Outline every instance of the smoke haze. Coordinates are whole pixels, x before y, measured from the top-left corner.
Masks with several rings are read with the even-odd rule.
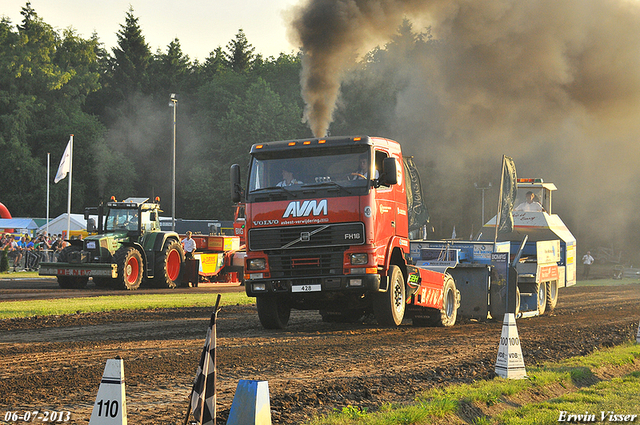
[[[311,0],[293,10],[291,33],[303,50],[302,94],[306,104],[305,117],[316,137],[327,135],[346,71],[373,46],[388,43],[405,17],[417,28],[430,27],[438,48],[416,49],[394,64],[406,85],[398,95],[386,136],[400,141],[406,154],[415,155],[419,162],[433,167],[432,176],[448,179],[430,189],[457,192],[444,199],[452,211],[444,210],[442,193],[430,195],[441,215],[458,214],[467,204],[458,199],[462,193],[479,200],[479,192],[467,189],[480,177],[499,174],[499,161],[503,153],[514,158],[520,177],[542,177],[559,188],[554,200],[555,210],[578,237],[580,244],[610,241],[616,244],[637,236],[640,190],[635,187],[640,174],[636,164],[640,148],[636,138],[640,127],[640,2],[623,0],[440,1],[382,0]],[[579,253],[589,247],[579,245]]]

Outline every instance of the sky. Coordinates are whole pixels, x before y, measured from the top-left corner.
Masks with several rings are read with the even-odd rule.
[[[178,37],[183,52],[193,60],[197,59],[201,62],[218,46],[225,47],[235,36],[239,29],[243,29],[250,44],[255,47],[255,53],[268,57],[298,51],[297,47],[287,41],[285,13],[298,0],[106,0],[30,0],[31,6],[44,21],[60,32],[71,26],[84,38],[90,38],[94,31],[109,51],[117,44],[116,34],[125,22],[126,13],[131,5],[146,41],[154,54],[159,49],[164,52],[171,41]],[[22,21],[21,11],[28,0],[3,0],[0,15],[8,17],[15,26]]]

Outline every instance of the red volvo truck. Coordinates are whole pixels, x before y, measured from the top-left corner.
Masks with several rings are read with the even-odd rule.
[[[419,266],[420,252],[412,253],[409,234],[419,230],[427,218],[418,176],[411,157],[404,158],[399,143],[385,138],[363,136],[278,141],[253,145],[246,187],[242,188],[239,165],[231,166],[231,191],[233,202],[245,202],[246,214],[244,233],[246,238],[245,285],[247,296],[255,297],[260,321],[266,329],[286,328],[292,309],[318,310],[325,321],[352,321],[372,312],[380,326],[397,326],[408,316],[417,325],[431,324],[450,327],[455,323],[461,296],[452,277],[444,270],[432,270]]]

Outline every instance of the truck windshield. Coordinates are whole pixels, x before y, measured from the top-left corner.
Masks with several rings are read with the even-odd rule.
[[[115,209],[111,208],[106,218],[106,225],[105,227],[106,231],[127,230],[138,230],[138,210],[134,208],[130,209]]]
[[[283,157],[282,152],[267,152],[253,157],[250,170],[248,190],[249,194],[266,191],[270,189],[276,190],[290,194],[302,190],[307,191],[313,188],[329,187],[335,189],[343,188],[348,191],[352,188],[369,188],[369,179],[371,175],[375,176],[379,173],[372,172],[370,151],[358,151],[341,149],[329,152],[325,151],[298,151],[296,156]]]

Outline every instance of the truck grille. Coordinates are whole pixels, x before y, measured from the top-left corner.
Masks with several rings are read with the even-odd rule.
[[[249,249],[253,251],[260,250],[276,250],[329,247],[356,245],[364,244],[365,240],[364,229],[364,224],[360,222],[353,223],[318,225],[281,227],[261,229],[251,229],[248,233],[248,239]]]
[[[321,276],[340,275],[343,271],[343,267],[344,249],[334,249],[330,250],[305,250],[294,255],[286,251],[268,252],[268,258],[271,276],[273,278],[284,278],[314,276]]]

